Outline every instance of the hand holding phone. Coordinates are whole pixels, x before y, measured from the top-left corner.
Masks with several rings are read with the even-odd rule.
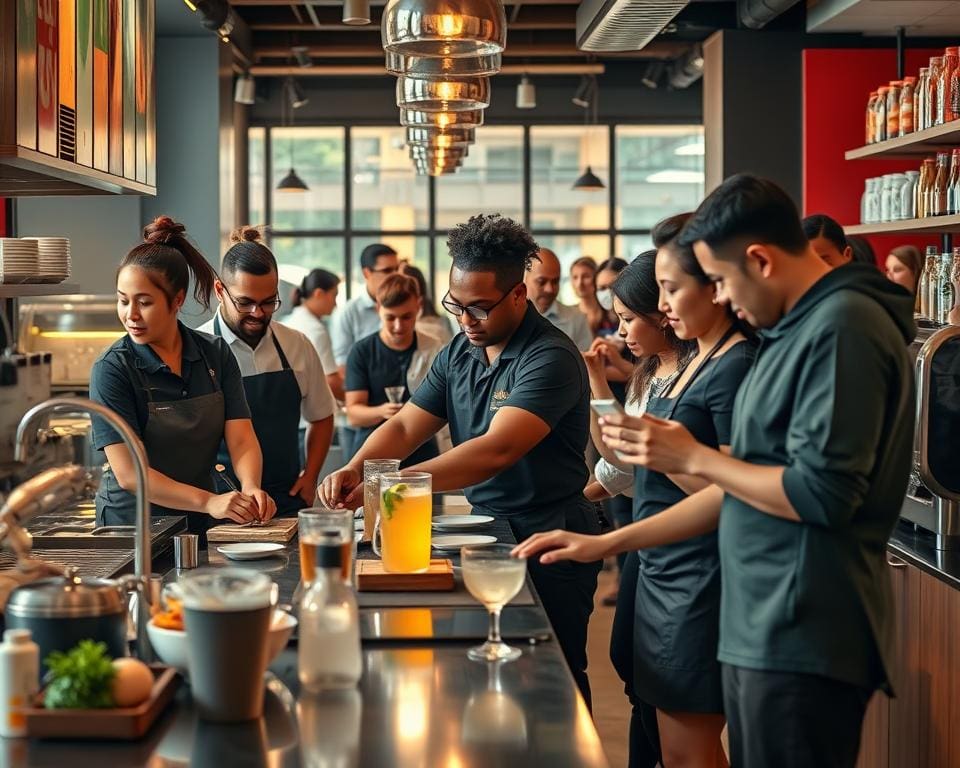
[[[625,415],[625,412],[621,404],[615,399],[591,399],[590,404],[591,408],[598,417],[602,417],[616,414]]]

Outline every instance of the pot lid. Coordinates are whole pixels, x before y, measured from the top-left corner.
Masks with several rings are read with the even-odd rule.
[[[18,587],[10,593],[5,611],[12,616],[25,618],[32,617],[49,618],[72,617],[90,617],[122,613],[125,609],[125,601],[118,585],[113,581],[98,578],[70,579],[62,577],[51,577]]]

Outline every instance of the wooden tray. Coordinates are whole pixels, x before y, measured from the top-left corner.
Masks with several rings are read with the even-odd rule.
[[[427,573],[391,573],[384,571],[382,560],[356,560],[357,587],[359,591],[448,591],[454,589],[454,574],[452,561],[448,559],[432,559]]]
[[[45,709],[42,705],[42,693],[38,696],[35,707],[25,710],[26,723],[28,736],[34,738],[63,739],[99,739],[132,740],[140,738],[147,732],[172,699],[181,680],[174,668],[160,665],[151,665],[155,680],[149,698],[137,707],[104,709]]]
[[[296,517],[290,518],[274,519],[262,526],[256,526],[242,527],[234,523],[218,525],[208,530],[207,537],[209,542],[257,542],[288,543],[297,531],[298,521]]]

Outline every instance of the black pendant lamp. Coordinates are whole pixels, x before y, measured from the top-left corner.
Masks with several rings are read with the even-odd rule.
[[[583,106],[588,136],[590,125],[595,126],[597,121],[598,103],[598,88],[596,77],[591,74],[585,88],[582,82],[574,99],[575,103]],[[604,183],[598,176],[594,174],[591,167],[588,163],[583,174],[578,177],[570,189],[576,191],[601,191],[606,188]]]
[[[290,159],[291,165],[288,174],[280,180],[276,187],[277,192],[292,194],[297,194],[309,191],[309,187],[299,176],[296,172],[294,166],[294,155],[295,141],[291,136],[290,141]],[[292,111],[292,104],[288,101],[287,94],[288,88],[285,84],[281,100],[282,113],[281,116],[281,121],[284,126],[287,123],[286,116],[289,112],[291,127],[293,118]]]

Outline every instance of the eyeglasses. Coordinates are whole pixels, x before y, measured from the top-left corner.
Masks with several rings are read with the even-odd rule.
[[[399,272],[399,267],[384,267],[379,269],[373,268],[369,268],[369,271],[373,273],[389,275],[391,274],[395,274]]]
[[[244,298],[238,299],[234,298],[224,284],[223,289],[226,294],[233,304],[238,312],[242,314],[252,314],[256,308],[259,308],[263,314],[272,314],[281,306],[282,302],[280,298],[276,296],[274,298],[259,302]]]
[[[505,292],[501,298],[488,308],[483,308],[475,306],[463,306],[449,299],[449,291],[442,300],[441,304],[447,312],[459,318],[466,312],[469,316],[478,321],[484,321],[488,319],[490,314],[520,283],[517,283]]]

